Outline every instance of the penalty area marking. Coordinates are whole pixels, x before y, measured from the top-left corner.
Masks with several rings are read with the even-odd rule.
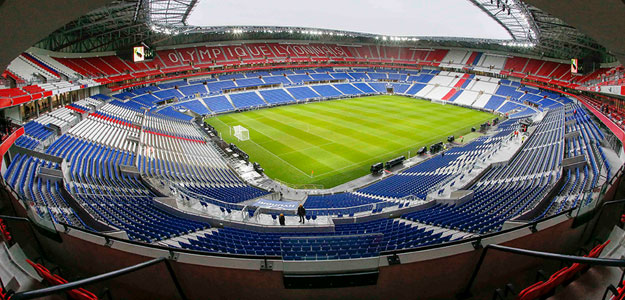
[[[254,144],[265,151],[266,152],[277,158],[284,163],[292,168],[296,170],[305,176],[309,178],[313,178],[314,177],[307,173],[296,167],[287,161],[277,155],[271,151],[270,151],[261,145],[257,143],[252,139],[250,138],[248,141]],[[218,118],[215,119],[228,127],[232,127],[226,123]],[[232,136],[231,134],[228,135]]]

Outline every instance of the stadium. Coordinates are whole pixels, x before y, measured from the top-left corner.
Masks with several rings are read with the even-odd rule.
[[[625,46],[622,1],[468,0],[371,2],[354,0],[293,3],[284,1],[134,0],[0,1],[0,69],[1,189],[0,214],[0,299],[625,299],[625,198],[621,180],[625,158]]]

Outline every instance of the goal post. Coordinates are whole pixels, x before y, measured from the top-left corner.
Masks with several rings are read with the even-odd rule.
[[[234,137],[235,137],[240,141],[245,141],[249,140],[249,130],[242,126],[239,125],[235,125],[237,126],[232,127],[234,131]]]

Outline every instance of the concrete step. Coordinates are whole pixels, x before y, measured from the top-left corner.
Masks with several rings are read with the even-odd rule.
[[[0,279],[5,286],[5,290],[22,291],[32,290],[41,287],[38,281],[43,280],[37,274],[33,267],[26,262],[27,258],[18,243],[8,248],[5,242],[0,242]]]
[[[617,267],[608,267],[598,266],[591,268],[577,279],[566,286],[557,290],[554,296],[547,298],[550,300],[566,300],[570,299],[593,300],[601,299],[606,289],[610,284],[618,286],[623,270]],[[625,230],[615,226],[608,238],[610,242],[601,254],[601,258],[625,259]],[[605,298],[610,299],[611,293]]]
[[[407,225],[411,225],[411,226],[419,228],[425,228],[426,231],[433,230],[433,234],[436,234],[442,232],[442,237],[452,235],[452,239],[462,238],[464,239],[473,237],[474,235],[473,233],[455,230],[437,226],[424,224],[422,223],[400,218],[399,221]]]
[[[608,285],[612,284],[616,286],[620,278],[621,272],[620,268],[610,267],[592,267],[585,273],[576,280],[572,282],[560,290],[556,290],[556,294],[553,296],[548,298],[548,300],[567,300],[571,299],[588,300],[599,300],[603,295]],[[605,298],[610,299],[610,296]]]
[[[218,229],[214,228],[209,228],[207,229],[201,230],[183,235],[164,240],[159,241],[154,244],[157,244],[167,246],[172,246],[179,247],[179,244],[177,242],[182,241],[180,242],[189,243],[190,238],[191,239],[197,240],[198,235],[199,236],[203,236],[206,234],[210,234]]]

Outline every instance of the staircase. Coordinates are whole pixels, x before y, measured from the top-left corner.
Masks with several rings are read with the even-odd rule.
[[[205,229],[179,236],[164,240],[159,241],[154,243],[155,244],[163,246],[175,247],[179,247],[181,246],[177,243],[180,241],[188,244],[190,239],[197,240],[198,235],[199,236],[203,236],[206,234],[211,234],[218,230],[215,228],[207,228],[209,229]]]
[[[233,107],[236,109],[237,108],[234,104],[229,94],[224,94],[224,95],[228,101],[232,106]]]
[[[270,105],[270,104],[262,95],[257,89],[256,91],[254,91],[258,96],[266,105]]]
[[[434,235],[435,234],[442,232],[442,237],[452,235],[452,240],[463,239],[471,238],[475,236],[475,234],[468,232],[460,231],[452,229],[431,225],[426,224],[405,219],[399,218],[399,222],[405,224],[413,226],[419,228],[424,228],[426,232],[432,230]]]
[[[0,242],[0,279],[5,287],[5,290],[22,291],[35,289],[41,287],[37,280],[41,280],[37,273],[26,261],[27,257],[17,243],[9,247],[5,242]]]

